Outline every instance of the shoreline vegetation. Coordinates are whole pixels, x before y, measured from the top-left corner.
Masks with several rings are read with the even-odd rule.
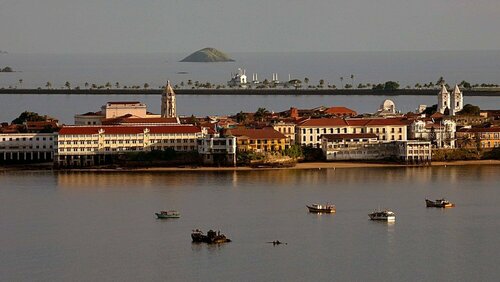
[[[367,95],[390,96],[435,96],[437,89],[395,89],[391,90],[377,89],[296,89],[246,89],[236,88],[214,89],[185,89],[181,88],[175,90],[177,95],[254,95],[258,96],[271,95],[333,95]],[[0,88],[0,94],[9,95],[25,94],[28,95],[92,95],[161,95],[163,89],[134,89],[130,88],[114,89],[75,89],[43,89],[39,88],[35,89],[21,88]],[[483,88],[463,89],[464,96],[490,96],[495,97],[500,96],[500,88],[494,87],[488,88],[488,87]]]
[[[421,168],[428,167],[466,166],[473,165],[496,165],[500,166],[500,160],[462,160],[458,161],[437,161],[428,166],[406,164],[375,162],[310,162],[298,163],[292,167],[268,167],[258,168],[246,166],[230,167],[206,167],[192,166],[170,167],[142,167],[138,168],[118,167],[88,168],[84,169],[80,168],[74,169],[53,169],[52,163],[31,165],[18,165],[0,166],[0,171],[41,171],[76,172],[166,172],[170,171],[174,172],[197,171],[257,171],[280,170],[297,170],[320,169],[373,168],[402,168],[417,167]]]

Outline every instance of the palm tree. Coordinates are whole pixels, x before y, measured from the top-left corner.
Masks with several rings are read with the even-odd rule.
[[[442,76],[437,80],[436,85],[444,85],[445,83],[445,81],[443,77]]]
[[[242,123],[246,121],[247,117],[247,114],[241,111],[240,112],[236,114],[236,119],[238,123]]]
[[[117,89],[121,87],[120,86],[119,82],[117,82],[116,81],[115,86]]]
[[[351,85],[354,85],[354,74],[351,74],[350,77],[352,82]]]
[[[88,88],[89,87],[89,83],[87,82],[84,83],[85,88]]]
[[[110,89],[112,85],[111,84],[110,82],[107,82],[105,85],[106,88],[109,89]]]
[[[144,89],[148,89],[149,88],[149,84],[148,83],[144,83],[144,86],[143,84]]]
[[[307,86],[309,83],[309,78],[307,77],[304,78],[304,82]]]
[[[19,81],[20,87],[22,85],[23,81],[23,79],[19,79]]]
[[[49,80],[46,84],[46,88],[49,89],[52,87],[51,81],[50,83]]]
[[[340,78],[342,88],[344,88],[343,82],[344,78],[342,75]]]
[[[266,108],[264,108],[260,107],[255,113],[254,115],[254,119],[258,121],[263,121],[265,117],[269,112]]]
[[[69,81],[66,81],[65,83],[65,87],[68,89],[72,88],[71,87],[71,85]]]
[[[324,79],[320,79],[319,82],[320,89],[321,87],[322,89],[325,83]]]

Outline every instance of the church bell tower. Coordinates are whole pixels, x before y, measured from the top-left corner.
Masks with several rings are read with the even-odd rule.
[[[161,103],[161,116],[165,118],[177,117],[176,116],[176,106],[175,93],[172,88],[170,84],[170,81],[167,81],[167,85],[166,85],[162,94]]]

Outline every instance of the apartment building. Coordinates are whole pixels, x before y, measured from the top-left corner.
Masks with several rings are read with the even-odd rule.
[[[197,151],[197,139],[203,137],[206,133],[206,129],[191,125],[173,125],[171,126],[66,126],[62,127],[57,136],[55,152],[55,164],[61,166],[86,166],[90,165],[103,164],[110,160],[110,156],[121,154],[128,152],[164,150],[168,148],[178,151]]]
[[[54,148],[55,133],[0,133],[0,163],[7,163],[20,162],[24,163],[45,162],[49,162],[53,160],[54,154],[53,152]]]
[[[375,134],[379,140],[386,141],[403,141],[407,140],[407,123],[401,119],[396,118],[356,119],[323,118],[319,119],[309,119],[302,122],[297,125],[297,130],[296,143],[304,146],[321,147],[321,136],[324,134],[361,134],[366,133]]]

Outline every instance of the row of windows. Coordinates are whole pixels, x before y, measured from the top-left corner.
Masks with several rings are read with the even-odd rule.
[[[245,141],[247,140],[243,140],[242,139],[241,144],[277,144],[281,143],[280,140],[251,140]]]
[[[321,136],[316,136],[316,138],[315,138],[317,142],[321,141]],[[313,139],[314,139],[313,136],[309,136],[309,142],[314,142]],[[396,139],[395,135],[391,135],[390,141],[391,140],[396,140]],[[304,143],[307,142],[306,137],[307,136],[303,136],[302,140]],[[398,135],[397,140],[402,140],[402,135]],[[386,140],[384,134],[381,139],[382,140]]]
[[[38,137],[34,138],[30,137],[31,138],[25,137],[19,137],[13,138],[11,137],[7,138],[3,137],[2,140],[3,141],[39,141],[48,141],[46,140],[52,141],[53,139],[53,137]]]
[[[348,132],[348,128],[329,128],[329,132],[330,134],[339,133],[346,133]],[[366,129],[366,133],[386,133],[386,128],[368,128],[370,129]],[[316,134],[322,134],[320,133],[326,134],[328,130],[325,128],[322,129],[318,128],[315,130]],[[359,133],[365,133],[365,131],[362,127],[357,133],[357,128],[352,128],[354,134]],[[402,133],[403,132],[403,128],[399,127],[397,131],[398,133]],[[395,128],[391,128],[390,132],[392,133],[396,133],[396,129]],[[315,129],[309,129],[309,134],[313,134],[314,130]],[[302,129],[302,133],[305,134],[307,133],[307,129]]]
[[[46,148],[52,149],[53,147],[52,145],[48,146],[45,145],[41,146],[37,145],[35,146],[0,146],[0,150],[5,149],[38,149],[42,148],[43,149],[48,149]]]

